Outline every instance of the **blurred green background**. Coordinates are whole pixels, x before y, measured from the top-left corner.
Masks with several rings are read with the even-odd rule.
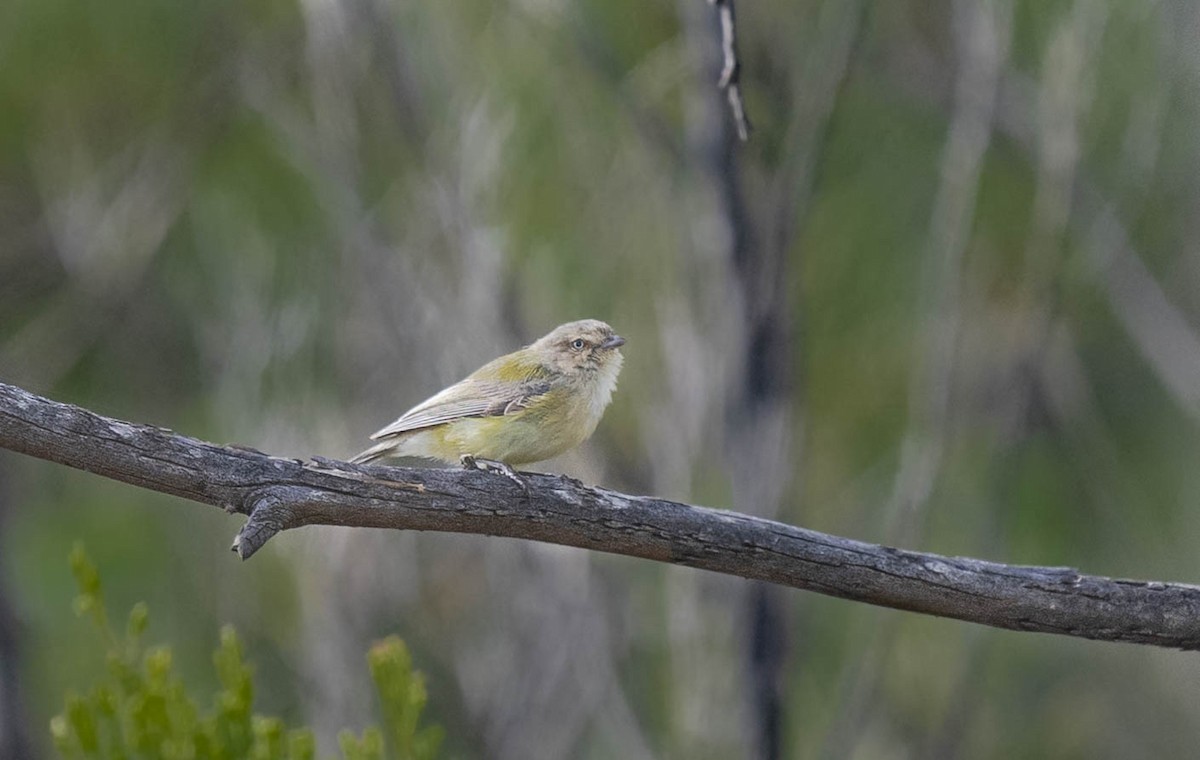
[[[594,439],[580,451],[543,467],[611,487],[766,515],[825,531],[943,553],[1163,580],[1200,580],[1200,212],[1200,6],[1197,2],[757,0],[738,5],[743,90],[755,133],[739,146],[717,81],[720,35],[704,0],[439,0],[8,1],[0,5],[0,379],[99,412],[289,456],[349,457],[383,423],[468,371],[572,318],[603,318],[629,339],[620,388]],[[326,749],[339,728],[373,720],[364,654],[372,640],[398,632],[429,679],[429,718],[445,726],[449,756],[500,758],[1113,758],[1189,756],[1200,741],[1200,665],[1194,655],[995,630],[868,607],[674,567],[494,538],[309,528],[283,535],[245,565],[227,551],[239,518],[0,451],[0,756],[45,756],[48,721],[68,687],[91,684],[102,665],[86,625],[71,614],[70,544],[83,538],[101,569],[116,614],[143,599],[154,613],[148,639],[172,641],[186,678],[211,692],[210,656],[221,623],[236,624],[259,673],[260,709],[314,725]]]

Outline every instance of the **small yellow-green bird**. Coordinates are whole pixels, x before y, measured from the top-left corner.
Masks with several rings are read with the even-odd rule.
[[[563,324],[532,344],[489,362],[471,375],[426,400],[371,436],[379,442],[349,460],[359,464],[385,457],[420,457],[501,471],[512,477],[511,466],[550,459],[582,443],[592,434],[612,397],[623,360],[619,347],[626,341],[604,322],[589,319]]]

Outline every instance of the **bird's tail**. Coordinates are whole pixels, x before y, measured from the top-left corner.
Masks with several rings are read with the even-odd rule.
[[[368,463],[387,456],[395,454],[396,441],[394,439],[381,442],[361,452],[350,459],[350,463]]]

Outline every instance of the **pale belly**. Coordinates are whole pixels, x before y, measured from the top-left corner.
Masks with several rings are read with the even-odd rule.
[[[553,411],[543,410],[516,415],[459,419],[437,427],[416,431],[398,447],[398,454],[405,456],[422,456],[456,464],[464,454],[518,465],[551,459],[578,445],[591,435],[599,420],[599,414],[593,414],[591,407]]]

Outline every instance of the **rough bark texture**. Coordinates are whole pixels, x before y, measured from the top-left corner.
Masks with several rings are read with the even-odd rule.
[[[902,550],[834,536],[745,515],[588,487],[569,477],[524,473],[526,488],[501,475],[479,471],[358,466],[321,458],[309,461],[273,457],[248,448],[221,446],[182,436],[165,429],[111,419],[0,383],[0,447],[250,516],[233,544],[241,558],[248,558],[280,530],[316,524],[476,533],[530,539],[690,566],[873,604],[1006,628],[1193,650],[1200,649],[1200,586],[1091,577],[1068,568],[1018,566]]]

